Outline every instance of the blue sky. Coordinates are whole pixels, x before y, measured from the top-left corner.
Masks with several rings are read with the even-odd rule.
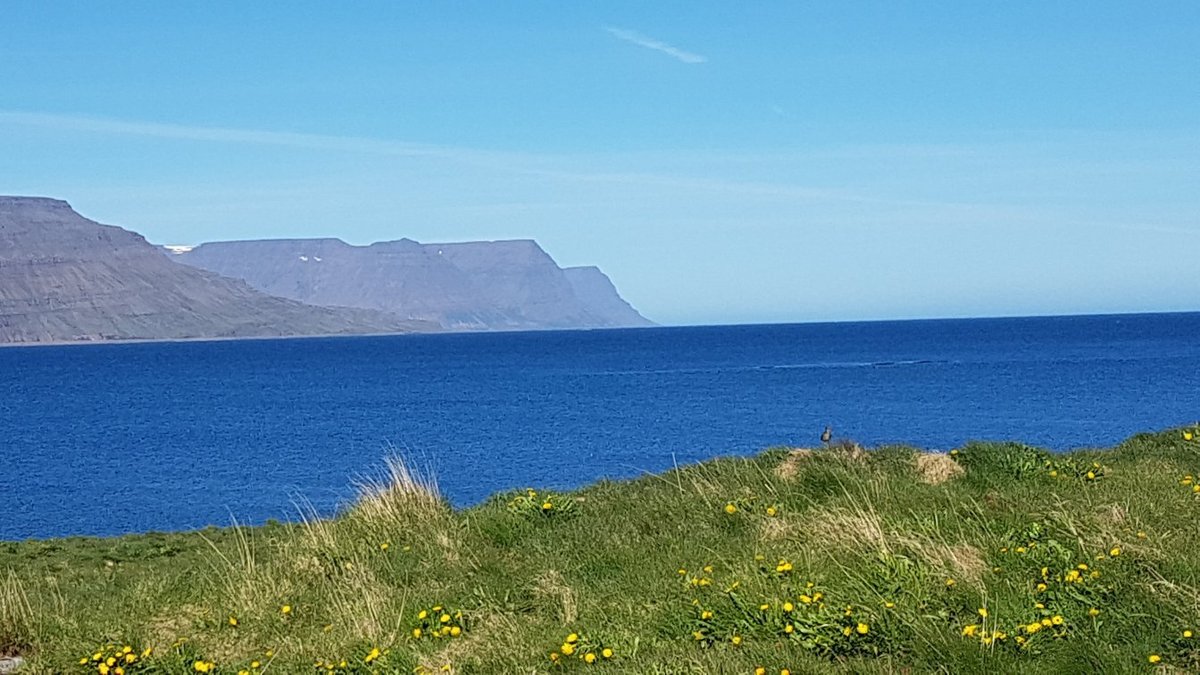
[[[619,2],[405,3],[61,2],[5,2],[0,60],[0,193],[64,197],[86,216],[139,231],[158,244],[235,238],[337,236],[353,243],[408,237],[424,241],[534,237],[563,265],[599,264],[637,308],[659,322],[686,324],[1200,309],[1200,2]]]

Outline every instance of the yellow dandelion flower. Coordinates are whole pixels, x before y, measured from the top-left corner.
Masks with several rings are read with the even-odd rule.
[[[459,626],[454,626],[450,628],[450,635],[453,637],[457,637],[461,635],[462,630]]]
[[[766,515],[770,517],[776,516],[778,510],[773,506],[771,506],[766,508]]]
[[[1065,620],[1061,615],[1055,615],[1051,620],[1052,624],[1056,626],[1060,626],[1064,624]]]
[[[788,634],[790,634],[794,632],[794,625],[789,623],[789,624],[785,625],[784,632]]]
[[[601,653],[601,656],[605,659],[609,659],[613,658],[614,654],[613,650],[610,648],[604,648]]]
[[[983,618],[987,618],[988,616],[988,611],[986,607],[982,607],[984,608],[979,608],[977,611],[979,615]]]
[[[961,635],[967,637],[973,637],[978,633],[979,626],[975,624],[964,626],[961,632]]]
[[[579,639],[578,633],[572,633],[567,636],[566,641],[568,643],[576,643]]]
[[[1096,608],[1093,607],[1088,610],[1088,614],[1093,617],[1097,616],[1100,614],[1100,610]]]
[[[595,654],[591,652],[587,652],[584,657],[584,661],[589,664],[593,664],[597,658]]]
[[[559,660],[560,656],[557,652],[553,652],[549,655],[549,659],[553,662],[557,662]]]
[[[737,506],[732,503],[727,503],[724,508],[725,513],[732,515],[738,511]]]
[[[379,648],[375,647],[374,646],[364,659],[364,662],[368,664],[376,660],[381,656],[381,652]]]
[[[849,636],[853,633],[852,629],[848,626],[844,627],[842,632],[844,636],[850,637]]]
[[[282,614],[286,615],[291,613],[292,611],[292,606],[288,605],[283,605],[280,610]]]
[[[782,608],[784,612],[791,612],[795,609],[793,603],[789,602],[783,602]]]
[[[956,582],[953,578],[948,578],[945,582],[946,587],[951,587],[955,586]]]
[[[1121,551],[1122,550],[1118,547],[1114,547],[1110,550],[1109,555],[1112,557],[1116,557],[1120,555]]]
[[[417,614],[417,618],[421,620],[425,619],[428,615],[427,611],[426,610],[422,610]]]
[[[1037,633],[1042,627],[1041,623],[1037,622],[1029,623],[1025,628],[1026,632],[1030,634]]]
[[[1054,624],[1053,623],[1051,619],[1049,618],[1043,618],[1040,623],[1045,627],[1049,627]]]
[[[451,618],[449,614],[442,614],[439,618],[440,623],[441,623],[445,624],[450,622]]]
[[[736,645],[740,645],[742,641],[742,637],[738,635],[735,635],[730,638],[731,643],[736,646]]]
[[[1190,630],[1184,630],[1182,634],[1183,638],[1188,639],[1192,638],[1194,633]]]
[[[108,675],[109,671],[109,667],[103,663],[99,665],[97,670],[100,675]]]
[[[713,611],[706,610],[701,613],[701,620],[707,620],[713,618]]]
[[[1038,583],[1036,587],[1037,591],[1042,592],[1046,591],[1048,587],[1045,583]]]
[[[1161,657],[1157,654],[1151,654],[1148,658],[1149,663],[1153,664],[1157,664],[1161,661]]]
[[[1087,480],[1091,480],[1095,479],[1096,474],[1092,471],[1088,471],[1086,475]]]
[[[564,656],[568,656],[572,655],[575,650],[574,644],[567,642],[560,646],[560,650]]]
[[[1146,532],[1142,531],[1138,531],[1136,536],[1140,539],[1145,539],[1148,537],[1147,536]]]
[[[1189,441],[1193,440],[1194,436],[1194,434],[1190,431],[1184,431],[1183,433],[1183,437],[1185,441]]]
[[[869,631],[869,626],[867,623],[859,622],[856,627],[856,632],[861,635],[866,635]]]
[[[545,511],[549,511],[553,509],[553,505],[551,502],[547,501],[541,505],[542,510]]]
[[[235,616],[230,616],[228,619],[228,624],[233,627],[239,626],[238,625],[238,620]]]
[[[256,661],[252,661],[250,665],[251,669],[258,669],[261,665],[259,661],[255,660]]]
[[[1026,547],[1022,546],[1020,546],[1015,549],[1015,552],[1019,554],[1023,554],[1027,552],[1027,551]]]
[[[413,637],[419,639],[422,635],[422,629],[420,628],[415,628],[411,631]]]
[[[771,605],[767,604],[762,604],[759,609],[762,611],[769,611]]]
[[[813,598],[805,594],[799,595],[800,602],[804,604],[810,604],[813,602]]]
[[[759,666],[755,668],[754,675],[766,675],[766,671],[765,667]]]
[[[885,608],[890,609],[891,609],[895,607],[895,603],[890,601],[886,601],[883,603]]]

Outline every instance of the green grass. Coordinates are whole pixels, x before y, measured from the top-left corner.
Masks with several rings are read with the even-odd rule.
[[[572,494],[509,492],[471,509],[452,510],[398,465],[353,508],[335,519],[186,533],[0,543],[0,653],[21,653],[30,672],[97,672],[114,649],[139,654],[124,672],[189,673],[213,663],[212,672],[304,673],[322,671],[500,673],[545,672],[732,673],[921,672],[1084,673],[1200,670],[1200,642],[1184,634],[1200,626],[1200,492],[1185,476],[1200,475],[1200,430],[1175,430],[1133,437],[1116,448],[1056,455],[1017,444],[970,444],[950,456],[924,456],[910,448],[834,449],[799,455],[778,448],[747,459],[720,459],[626,482],[602,482]]]

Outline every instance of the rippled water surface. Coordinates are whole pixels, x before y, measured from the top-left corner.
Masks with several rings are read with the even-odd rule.
[[[302,500],[327,513],[352,496],[354,479],[375,470],[392,447],[435,475],[444,493],[459,506],[477,502],[495,491],[528,485],[570,487],[605,477],[632,476],[724,454],[747,454],[772,445],[815,445],[824,425],[863,444],[902,443],[945,449],[972,439],[1016,439],[1057,449],[1116,443],[1132,434],[1200,419],[1200,314],[1147,315],[715,327],[599,331],[439,335],[17,348],[0,348],[0,539],[173,529],[294,517]]]

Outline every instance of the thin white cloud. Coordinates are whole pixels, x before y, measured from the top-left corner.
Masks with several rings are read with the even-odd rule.
[[[184,140],[270,145],[311,149],[407,156],[458,156],[474,152],[432,145],[370,138],[185,125],[142,121],[131,121],[83,116],[0,110],[0,125],[7,124],[107,134],[132,135]]]
[[[666,54],[682,62],[692,64],[705,62],[709,59],[704,56],[677,48],[669,44],[644,35],[632,30],[607,26],[603,29],[620,40],[642,47]]]

